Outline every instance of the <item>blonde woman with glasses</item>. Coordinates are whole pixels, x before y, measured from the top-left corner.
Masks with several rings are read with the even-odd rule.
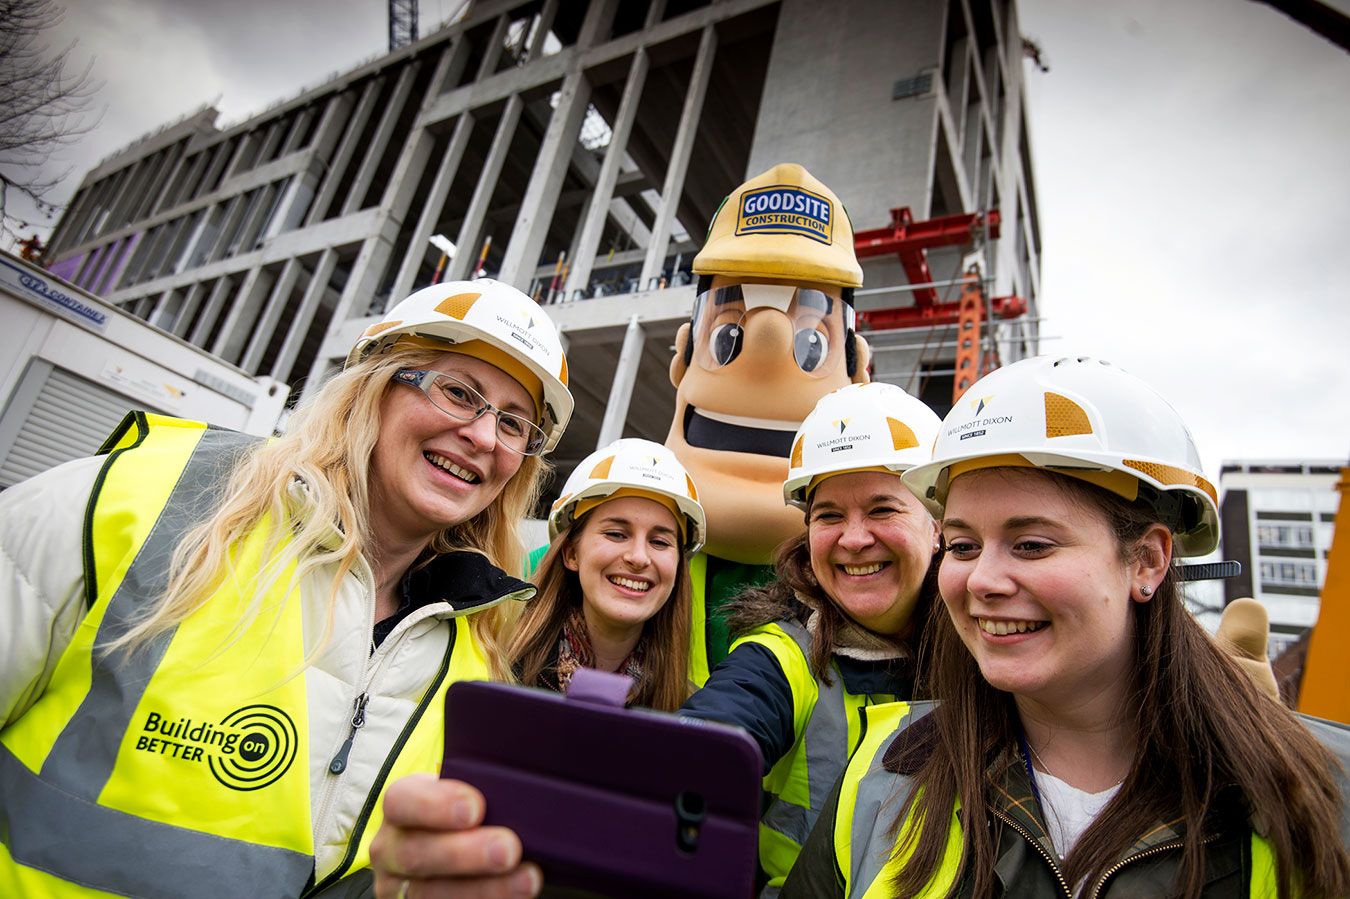
[[[573,410],[557,331],[535,303],[515,289],[487,279],[443,284],[415,292],[360,336],[341,372],[319,389],[283,435],[271,442],[154,414],[133,413],[97,456],[63,465],[0,496],[0,587],[6,604],[0,659],[0,896],[353,896],[371,887],[370,849],[389,784],[439,767],[447,684],[504,672],[492,622],[501,603],[532,597],[534,588],[505,573],[522,571],[524,552],[515,528],[536,502],[546,454],[556,445]],[[485,860],[503,839],[488,829],[475,835]],[[470,788],[448,782],[441,786],[472,803]],[[393,877],[378,887],[395,892],[407,882]]]

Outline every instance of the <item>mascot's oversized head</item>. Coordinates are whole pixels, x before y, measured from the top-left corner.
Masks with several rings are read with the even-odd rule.
[[[793,434],[821,397],[851,382],[866,383],[870,349],[855,332],[852,293],[862,282],[850,220],[836,195],[798,164],[780,164],[742,184],[723,201],[712,221],[707,240],[692,266],[699,279],[693,315],[678,331],[670,375],[677,392],[675,415],[666,443],[694,478],[708,515],[708,553],[740,562],[768,563],[777,544],[802,529],[801,511],[783,504],[782,483],[787,478]]]

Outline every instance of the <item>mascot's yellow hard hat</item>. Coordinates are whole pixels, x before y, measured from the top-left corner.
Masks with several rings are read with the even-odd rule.
[[[722,275],[740,279],[767,278],[826,283],[843,287],[860,287],[863,274],[855,256],[853,228],[837,195],[799,164],[783,163],[745,182],[724,200],[713,218],[705,245],[692,264],[697,275]]]

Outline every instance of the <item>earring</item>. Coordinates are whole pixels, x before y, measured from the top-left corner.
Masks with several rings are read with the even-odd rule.
[[[1139,589],[1140,594],[1145,597],[1149,597],[1153,594],[1154,588],[1148,585],[1141,585]]]

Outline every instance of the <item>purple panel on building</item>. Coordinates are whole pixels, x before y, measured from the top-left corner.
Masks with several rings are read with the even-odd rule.
[[[50,273],[67,281],[73,281],[88,254],[84,253],[52,263],[48,269]]]
[[[121,241],[116,241],[105,246],[101,258],[95,267],[92,276],[87,278],[84,287],[91,293],[97,296],[102,295],[97,286],[102,283],[117,253]]]
[[[88,263],[76,282],[77,285],[93,293],[92,286],[96,282],[104,267],[110,255],[111,244],[107,244],[92,251]]]
[[[108,268],[107,277],[102,281],[94,292],[101,295],[114,289],[132,253],[145,233],[139,232],[121,241],[114,257]]]

